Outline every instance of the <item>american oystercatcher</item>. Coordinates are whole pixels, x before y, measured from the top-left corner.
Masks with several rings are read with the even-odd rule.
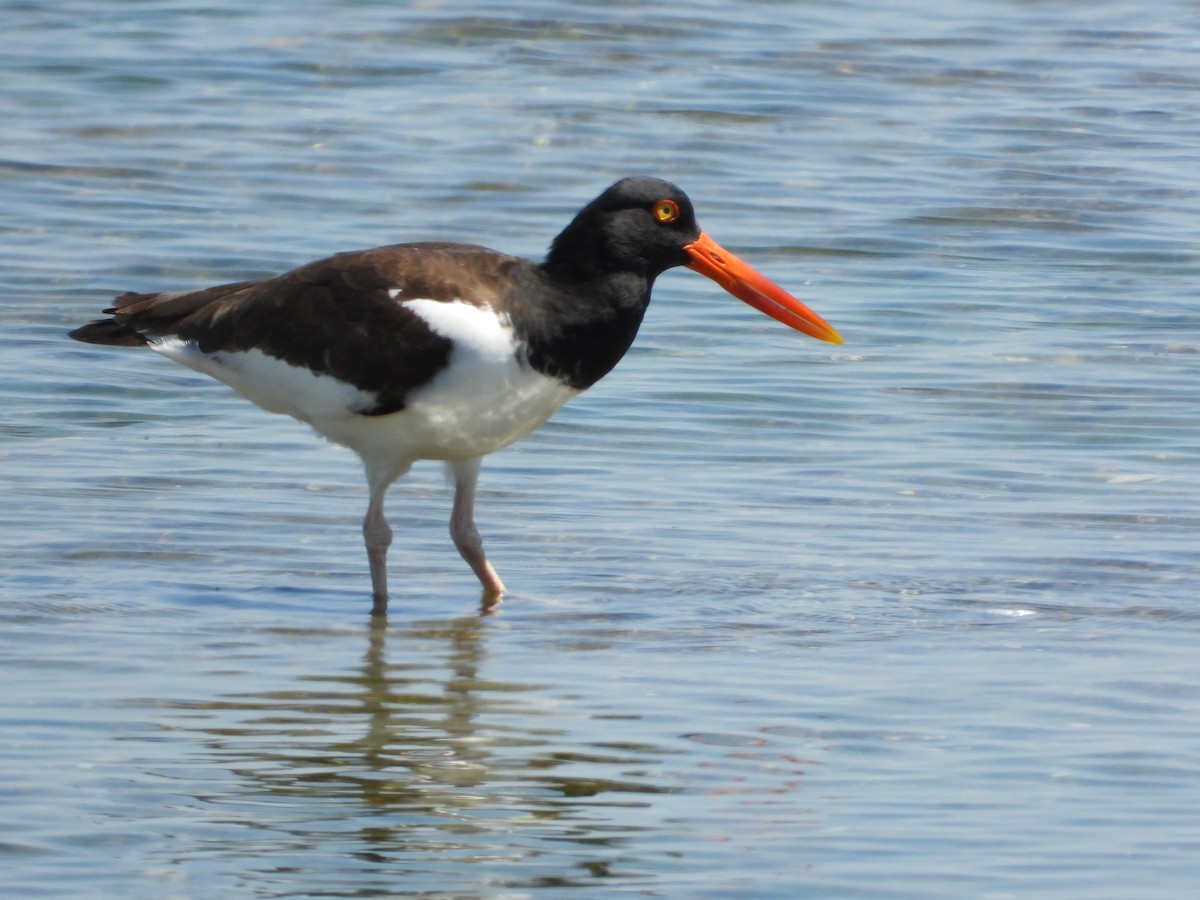
[[[432,242],[399,244],[332,256],[273,277],[189,291],[121,294],[105,312],[112,316],[72,331],[69,336],[88,343],[145,347],[221,381],[262,408],[298,418],[330,440],[356,451],[363,461],[370,492],[363,530],[373,588],[373,614],[386,615],[388,600],[386,557],[393,536],[384,514],[385,492],[418,459],[445,460],[456,487],[449,529],[455,546],[481,582],[485,610],[497,602],[506,589],[486,557],[474,520],[475,491],[481,458],[532,432],[560,407],[608,373],[628,350],[642,321],[656,276],[680,264],[711,278],[735,297],[791,327],[820,340],[841,344],[839,333],[806,306],[713,241],[698,227],[691,201],[677,186],[657,178],[635,177],[620,180],[584,207],[555,240],[541,264],[474,245]]]

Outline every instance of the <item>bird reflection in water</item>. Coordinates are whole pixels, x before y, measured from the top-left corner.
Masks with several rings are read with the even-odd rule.
[[[366,651],[357,670],[299,676],[299,683],[282,690],[231,694],[187,709],[186,720],[171,724],[199,732],[208,753],[238,778],[234,790],[204,796],[204,805],[223,823],[236,807],[269,855],[286,849],[287,865],[316,871],[345,864],[347,855],[397,876],[434,875],[453,863],[463,879],[462,863],[506,868],[505,883],[544,884],[546,878],[612,876],[637,865],[624,848],[632,836],[648,830],[642,819],[653,795],[669,791],[652,779],[668,750],[610,740],[602,721],[581,741],[580,722],[596,720],[558,700],[553,686],[487,679],[482,673],[491,620],[473,616],[391,628],[378,617],[368,628]],[[245,854],[245,833],[228,841],[203,841],[203,853]],[[345,633],[289,633],[291,640],[344,643]],[[203,710],[207,720],[197,729],[196,710]],[[520,877],[511,880],[513,863],[520,863]],[[283,843],[264,839],[264,832],[276,834]]]

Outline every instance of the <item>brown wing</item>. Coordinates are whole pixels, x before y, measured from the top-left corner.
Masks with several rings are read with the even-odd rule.
[[[401,303],[418,298],[496,306],[515,282],[519,268],[532,263],[471,245],[425,243],[388,246],[334,256],[271,278],[223,285],[186,293],[124,294],[107,311],[113,318],[95,322],[70,333],[73,338],[87,342],[130,346],[144,344],[162,337],[177,336],[209,354],[255,349],[319,374],[329,374],[379,396],[372,415],[402,410],[406,392],[430,379],[447,364],[451,348],[450,341],[432,332],[421,318]]]

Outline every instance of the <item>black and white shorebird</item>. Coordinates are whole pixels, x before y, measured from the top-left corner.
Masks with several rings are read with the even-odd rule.
[[[105,312],[111,316],[72,331],[70,336],[87,343],[145,347],[221,381],[265,410],[291,415],[362,457],[370,492],[363,529],[373,588],[373,614],[385,616],[388,602],[386,559],[393,535],[383,512],[388,487],[420,459],[445,460],[455,487],[450,529],[454,544],[481,582],[485,609],[497,602],[506,588],[485,555],[474,521],[475,489],[481,458],[534,431],[561,406],[607,374],[629,349],[645,313],[656,277],[682,264],[714,280],[735,297],[791,327],[820,340],[841,343],[839,334],[808,307],[714,242],[698,227],[692,203],[676,185],[655,178],[633,177],[619,181],[585,206],[555,240],[542,263],[467,244],[436,242],[398,244],[331,256],[274,277],[189,291],[121,294]]]

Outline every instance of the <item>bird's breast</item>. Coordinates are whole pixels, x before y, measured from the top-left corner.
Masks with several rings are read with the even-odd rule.
[[[434,458],[474,457],[497,450],[530,433],[580,391],[555,378],[542,374],[529,365],[523,345],[506,316],[490,308],[457,301],[449,303],[427,300],[413,300],[405,303],[437,334],[453,342],[448,364],[425,384],[409,392],[405,411],[394,415],[410,428],[426,437],[425,455]]]

